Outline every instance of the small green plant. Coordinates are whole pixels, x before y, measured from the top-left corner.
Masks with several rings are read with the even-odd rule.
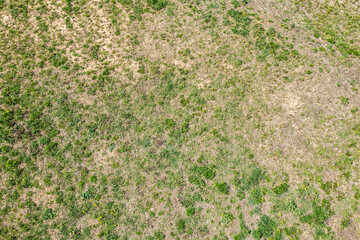
[[[87,190],[87,191],[83,193],[83,198],[86,200],[90,199],[91,197],[92,199],[92,194],[90,190]]]
[[[168,5],[168,0],[147,0],[147,2],[151,8],[153,8],[155,10],[160,10],[164,8]]]
[[[354,198],[356,199],[360,199],[360,189],[354,189]]]
[[[237,61],[236,59],[235,66],[237,67],[241,67],[243,63],[244,62],[240,59],[238,59]]]
[[[288,190],[290,186],[286,183],[283,183],[273,188],[274,193],[278,195],[280,195],[288,191]]]
[[[157,240],[163,240],[167,237],[166,236],[163,232],[159,231],[155,231],[154,234],[154,239]]]
[[[171,129],[175,127],[176,124],[174,120],[172,119],[165,119],[164,121],[164,125],[167,129]]]
[[[228,224],[234,219],[233,215],[229,212],[224,212],[226,213],[223,213],[222,223],[227,224]]]
[[[190,207],[186,209],[186,215],[189,216],[190,216],[190,217],[195,215],[195,211],[196,211],[194,207]]]
[[[304,216],[300,217],[300,222],[304,223],[319,225],[323,226],[324,222],[325,221],[330,217],[334,214],[333,213],[330,208],[330,204],[329,200],[323,199],[320,205],[318,205],[314,200],[312,203],[313,212]]]
[[[176,224],[176,227],[178,231],[183,232],[184,232],[186,228],[186,224],[185,220],[181,219],[182,220],[178,220]]]
[[[240,2],[236,0],[232,0],[231,4],[235,7],[233,8],[237,8],[241,6],[241,3]]]
[[[266,215],[264,215],[260,218],[260,222],[258,223],[258,227],[252,234],[255,239],[267,238],[271,237],[276,229],[277,225],[275,221]]]
[[[348,217],[346,218],[341,221],[341,226],[342,228],[346,228],[350,226],[351,222],[351,219]]]
[[[203,172],[203,176],[208,180],[212,180],[216,175],[216,171],[213,169],[205,168],[207,169]]]
[[[230,193],[229,192],[230,187],[225,183],[217,183],[216,186],[217,190],[221,193],[226,195]]]
[[[330,181],[325,182],[321,181],[320,184],[320,189],[321,189],[326,193],[329,195],[331,190],[336,189],[337,185],[334,181],[334,183]]]
[[[346,106],[349,104],[349,99],[350,98],[341,96],[340,99],[342,104]]]
[[[237,191],[237,197],[240,199],[238,200],[242,200],[246,198],[246,195],[244,190],[242,189],[241,189]]]
[[[55,218],[56,212],[50,208],[46,210],[43,216],[43,219],[46,220],[52,219]]]
[[[234,236],[234,240],[243,240],[245,239],[250,235],[251,231],[246,225],[244,221],[242,220],[239,227],[239,231],[237,235]]]
[[[200,177],[192,175],[192,177],[191,175],[188,179],[191,184],[198,186],[205,186],[205,183]]]
[[[301,231],[294,226],[290,226],[292,227],[286,227],[284,230],[285,234],[292,237],[296,239],[298,239],[298,233],[301,233]]]
[[[261,213],[261,209],[259,207],[255,207],[250,213],[250,216],[256,215],[260,215]]]
[[[264,202],[265,190],[259,187],[255,187],[257,188],[252,189],[250,193],[249,199],[249,203],[256,205],[262,204]]]

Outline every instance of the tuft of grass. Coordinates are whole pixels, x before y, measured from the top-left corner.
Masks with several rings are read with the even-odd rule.
[[[158,11],[159,10],[163,9],[164,7],[165,9],[168,4],[168,0],[147,0],[147,2],[152,9],[153,7],[153,9]]]
[[[278,195],[280,195],[288,191],[288,190],[290,186],[286,183],[283,183],[273,188],[274,193]]]
[[[229,190],[230,188],[227,184],[223,182],[224,183],[216,183],[216,187],[218,191],[222,194],[228,195],[229,194]]]
[[[256,239],[266,238],[270,238],[274,233],[277,227],[277,224],[273,219],[266,215],[263,215],[260,219],[260,220],[257,226],[257,229],[253,231],[252,236]]]

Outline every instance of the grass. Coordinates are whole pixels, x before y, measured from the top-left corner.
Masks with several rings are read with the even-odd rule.
[[[360,130],[358,106],[359,100],[359,6],[351,0],[331,4],[315,1],[180,0],[77,0],[55,1],[0,0],[0,216],[0,239],[323,239],[358,238],[360,190],[357,186]]]

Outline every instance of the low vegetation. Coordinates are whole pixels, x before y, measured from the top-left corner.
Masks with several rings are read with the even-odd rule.
[[[359,169],[360,145],[359,89],[360,85],[360,10],[357,0],[332,1],[308,0],[145,0],[0,0],[0,224],[0,239],[218,239],[359,239],[360,204]]]

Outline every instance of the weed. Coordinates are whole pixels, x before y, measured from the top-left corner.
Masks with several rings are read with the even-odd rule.
[[[340,99],[342,104],[346,106],[349,104],[349,99],[350,98],[341,96]]]
[[[313,200],[312,204],[313,212],[309,214],[305,215],[300,218],[300,221],[303,223],[313,224],[322,226],[324,225],[324,221],[326,220],[333,215],[333,213],[330,209],[330,203],[329,201],[324,199],[321,203],[321,205],[317,205]]]
[[[260,219],[257,228],[252,234],[255,239],[267,238],[271,237],[274,233],[277,226],[276,222],[272,219],[269,217],[265,215],[263,215]]]
[[[247,227],[243,221],[241,221],[239,228],[239,232],[238,234],[234,236],[234,240],[243,240],[247,238],[249,236],[251,232],[249,228]]]
[[[225,212],[224,214],[223,212],[222,223],[227,224],[228,224],[234,219],[233,215],[229,212]]]
[[[47,209],[44,214],[43,217],[44,220],[47,220],[55,218],[56,214],[56,212],[51,209]]]
[[[166,236],[163,232],[159,231],[155,231],[157,232],[154,232],[154,239],[159,240],[163,240],[167,237]]]
[[[249,198],[249,203],[256,205],[262,204],[264,201],[265,192],[262,188],[256,187],[255,188],[251,190]]]
[[[204,186],[205,184],[205,183],[200,177],[194,176],[190,176],[189,179],[188,179],[191,184],[198,186]]]
[[[229,192],[230,187],[225,183],[217,183],[216,186],[217,190],[221,193],[226,195],[230,193]]]
[[[191,208],[187,208],[186,211],[186,215],[190,217],[195,215],[195,211],[196,211],[194,207],[189,207]]]
[[[176,226],[177,230],[181,232],[184,232],[186,228],[186,224],[185,220],[181,219],[177,221]]]
[[[273,188],[274,193],[277,193],[275,194],[280,195],[288,191],[288,190],[290,186],[286,183],[283,183]]]
[[[155,10],[160,10],[164,8],[168,5],[168,0],[147,0],[147,2],[151,8],[153,8]]]

